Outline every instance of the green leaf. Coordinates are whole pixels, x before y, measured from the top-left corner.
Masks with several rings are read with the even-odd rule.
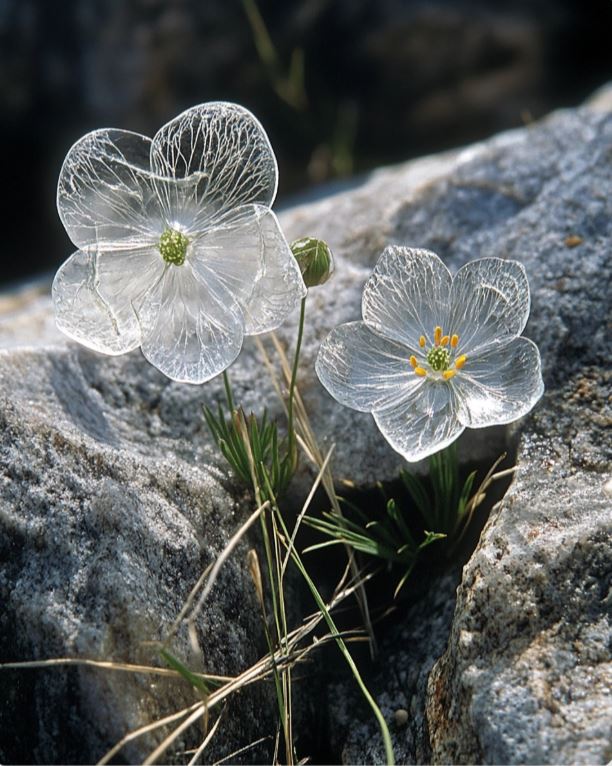
[[[206,697],[210,695],[211,689],[201,677],[193,673],[166,649],[161,647],[159,650],[160,654],[169,667],[178,672],[181,676]]]

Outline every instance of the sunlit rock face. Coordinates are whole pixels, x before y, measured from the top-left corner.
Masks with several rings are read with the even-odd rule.
[[[609,326],[612,231],[612,204],[609,192],[612,169],[612,100],[608,89],[583,109],[556,113],[543,122],[446,155],[433,156],[373,174],[361,188],[286,215],[292,233],[314,229],[333,246],[337,262],[336,282],[317,292],[318,313],[327,327],[359,317],[358,301],[344,302],[352,283],[367,276],[383,246],[390,243],[429,248],[439,253],[452,270],[479,255],[517,259],[526,266],[532,293],[532,312],[525,333],[540,345],[547,393],[531,415],[516,427],[518,475],[504,499],[494,510],[477,548],[463,572],[450,634],[446,608],[431,595],[414,608],[403,626],[383,642],[379,701],[390,721],[397,707],[412,711],[409,724],[394,731],[398,762],[607,763],[612,717],[609,610],[611,505],[609,424],[610,344]],[[357,725],[353,706],[332,704],[336,741],[345,762],[380,762],[384,754],[373,721]],[[352,424],[326,421],[341,450],[353,448],[355,464],[367,470],[370,452],[361,453],[351,432],[366,433],[369,416],[352,414]]]
[[[525,264],[532,292],[532,315],[525,332],[541,349],[547,391],[532,415],[514,427],[520,473],[502,502],[495,508],[476,551],[464,569],[450,629],[455,584],[446,582],[431,614],[431,634],[418,633],[419,613],[383,643],[379,699],[386,715],[403,706],[415,717],[394,732],[398,761],[515,762],[606,762],[610,731],[609,602],[609,447],[604,439],[610,355],[608,313],[612,230],[611,173],[612,118],[604,95],[593,105],[552,115],[547,120],[464,149],[377,171],[353,190],[286,211],[280,218],[289,241],[308,234],[328,240],[335,254],[335,277],[309,295],[300,386],[323,450],[334,444],[337,479],[350,478],[358,489],[396,476],[403,463],[380,435],[371,417],[338,406],[318,383],[312,367],[320,342],[334,325],[359,318],[362,286],[387,243],[430,248],[453,270],[481,255],[515,259]],[[250,508],[213,449],[201,411],[223,394],[219,379],[200,387],[171,383],[135,352],[122,357],[103,357],[69,342],[54,328],[49,298],[44,289],[6,295],[0,304],[0,582],[2,658],[26,659],[71,655],[136,660],[151,659],[140,642],[158,638],[171,623],[199,572],[220,550]],[[0,677],[12,704],[0,707],[1,731],[16,731],[15,710],[28,736],[1,743],[0,759],[10,762],[24,757],[24,747],[40,761],[94,760],[128,730],[169,710],[147,681],[119,679],[93,671],[45,670]],[[232,672],[257,658],[263,648],[260,616],[244,562],[246,547],[228,563],[224,580],[200,625],[209,672]],[[252,340],[230,371],[236,398],[247,410],[283,412]],[[381,760],[376,725],[355,708],[343,725],[333,698],[330,708],[338,750],[347,762]],[[274,706],[245,697],[232,737],[218,744],[219,757],[275,728],[259,715]],[[469,432],[460,442],[464,455],[476,460],[494,459],[511,437],[507,429]],[[304,463],[293,490],[297,497],[312,476]],[[288,347],[295,341],[295,316],[279,334]],[[150,751],[134,744],[125,757],[140,760]],[[428,651],[412,652],[419,635],[427,635]]]

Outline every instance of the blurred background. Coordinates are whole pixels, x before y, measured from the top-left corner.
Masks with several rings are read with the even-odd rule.
[[[470,142],[538,118],[555,108],[577,104],[612,76],[612,0],[259,0],[0,0],[0,132],[3,150],[3,253],[0,283],[6,284],[56,269],[74,249],[61,226],[55,209],[55,189],[62,160],[72,143],[91,128],[118,127],[151,135],[166,121],[187,107],[209,100],[234,100],[250,108],[264,124],[278,157],[280,172],[278,208],[303,194],[317,195],[317,185],[332,180],[339,185],[368,169]]]

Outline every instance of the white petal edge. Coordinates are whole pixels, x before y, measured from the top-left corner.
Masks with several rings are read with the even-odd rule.
[[[296,308],[307,292],[299,266],[281,229],[278,220],[273,212],[263,210],[259,218],[259,227],[262,268],[251,295],[244,308],[245,330],[246,335],[256,335],[271,331],[279,327]]]
[[[106,250],[116,249],[139,248],[157,241],[164,227],[159,201],[149,166],[151,140],[134,132],[112,129],[102,129],[86,134],[71,147],[61,168],[57,192],[57,205],[60,218],[74,244],[82,250],[91,250],[103,245]]]
[[[425,335],[429,346],[433,344],[434,327],[441,325],[446,333],[448,321],[452,280],[451,273],[435,253],[426,250],[395,246],[389,246],[384,250],[364,288],[362,303],[362,318],[370,328],[378,334],[405,344],[413,354],[419,352],[419,337]]]
[[[53,282],[52,294],[56,323],[59,329],[70,338],[95,351],[110,355],[119,355],[137,348],[140,344],[140,326],[130,305],[126,304],[118,310],[114,310],[102,296],[98,289],[95,255],[78,250],[60,267]]]
[[[269,209],[254,204],[237,208],[198,238],[193,245],[192,267],[200,279],[211,287],[214,292],[230,293],[242,309],[245,325],[245,334],[252,335],[270,331],[277,328],[295,308],[306,292],[299,267],[281,230],[276,217]]]
[[[338,326],[329,334],[320,347],[315,364],[316,373],[325,389],[341,404],[362,412],[370,412],[397,404],[416,391],[424,384],[424,380],[415,375],[409,364],[407,348],[393,341],[387,340],[375,334],[362,322],[353,322]]]
[[[243,321],[240,309],[230,295],[218,289],[214,293],[210,286],[200,281],[187,262],[180,266],[168,265],[159,281],[147,294],[138,311],[142,332],[142,351],[147,360],[172,380],[185,383],[200,384],[210,380],[228,367],[239,354],[243,340]]]
[[[495,258],[484,258],[466,264],[458,271],[453,280],[451,299],[450,333],[459,335],[458,353],[474,354],[491,343],[502,342],[521,334],[529,317],[530,303],[529,286],[525,269],[520,262]]]
[[[188,262],[199,280],[210,286],[213,291],[221,294],[224,301],[229,293],[240,306],[245,306],[253,293],[256,284],[263,270],[263,258],[260,227],[261,210],[267,210],[256,206],[241,206],[225,216],[212,227],[200,233],[188,250]]]
[[[198,181],[194,204],[200,211],[202,222],[210,220],[225,210],[251,203],[271,206],[276,195],[278,179],[276,159],[268,138],[261,124],[250,111],[241,106],[227,102],[210,102],[190,108],[163,126],[154,137],[151,147],[151,166],[154,172],[166,177],[180,179],[192,176]]]
[[[155,285],[163,273],[166,265],[156,246],[147,248],[109,251],[98,250],[95,256],[95,270],[97,291],[114,313],[125,313],[133,314],[139,307],[145,294]]]
[[[465,427],[457,418],[457,404],[452,388],[443,382],[426,380],[426,383],[413,394],[406,397],[396,405],[373,413],[374,418],[380,430],[391,446],[409,462],[417,462],[447,447],[459,437]]]
[[[528,413],[542,396],[544,389],[541,371],[541,362],[538,348],[530,339],[519,337],[509,342],[493,347],[489,346],[485,352],[473,358],[469,358],[461,373],[453,379],[459,401],[458,418],[466,427],[479,428],[493,425],[510,423]]]

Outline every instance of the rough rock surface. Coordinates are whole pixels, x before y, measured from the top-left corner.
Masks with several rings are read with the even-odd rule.
[[[608,421],[605,372],[610,356],[607,316],[610,288],[612,118],[601,97],[597,105],[553,115],[546,121],[465,149],[377,172],[358,189],[286,212],[281,219],[290,238],[308,234],[327,238],[337,255],[336,279],[310,295],[302,371],[302,390],[323,446],[337,442],[336,471],[361,486],[394,477],[402,463],[379,435],[371,418],[337,406],[314,379],[312,364],[320,341],[333,325],[359,316],[361,288],[382,248],[390,242],[433,248],[453,270],[476,256],[492,255],[520,259],[531,281],[533,309],[527,332],[541,347],[547,393],[534,415],[518,427],[520,476],[494,514],[464,575],[448,647],[425,684],[421,677],[416,710],[426,709],[430,743],[406,727],[405,760],[415,750],[408,737],[439,761],[530,762],[605,762],[610,756],[609,640],[610,498],[603,493],[611,461],[603,430]],[[192,583],[246,513],[212,449],[200,408],[220,395],[220,381],[199,388],[171,383],[145,363],[139,352],[116,358],[101,357],[66,341],[53,327],[47,295],[6,297],[0,321],[0,545],[1,657],[14,660],[71,654],[138,660],[143,639],[158,638],[174,617]],[[29,678],[11,673],[0,710],[4,730],[18,720],[38,723],[16,740],[43,761],[95,758],[128,728],[164,711],[148,683],[85,671],[44,670]],[[210,672],[232,671],[256,658],[261,627],[241,551],[228,563],[224,578],[200,628]],[[236,398],[249,408],[281,411],[252,341],[232,370]],[[473,432],[462,447],[474,460],[495,457],[508,432]],[[235,741],[270,731],[258,718],[262,707],[247,699]],[[90,751],[68,750],[86,720]],[[371,745],[379,736],[368,719],[361,728]],[[67,688],[75,706],[58,718]],[[356,761],[360,758],[355,733],[346,752]],[[22,750],[0,753],[3,760],[19,760]],[[280,335],[287,343],[294,330],[290,322]],[[137,760],[143,752],[133,748],[127,757]]]
[[[238,493],[229,491],[222,474],[196,461],[191,448],[193,426],[162,380],[136,358],[118,364],[77,349],[44,347],[0,351],[0,460],[1,468],[0,511],[0,661],[72,657],[160,665],[158,654],[147,642],[165,639],[171,624],[203,568],[219,553],[245,517],[246,505],[237,503]],[[4,762],[91,763],[130,730],[191,704],[195,699],[187,685],[162,678],[96,669],[55,669],[0,672],[0,757]],[[195,667],[216,674],[237,674],[263,655],[265,643],[253,588],[244,563],[246,548],[244,544],[226,564],[197,629],[205,658],[191,656],[184,633],[171,644],[172,651]],[[235,712],[233,730],[218,739],[211,755],[220,758],[273,729],[273,721],[260,713],[263,701],[247,696]],[[132,762],[141,761],[161,737],[155,736],[131,744],[123,753]],[[265,761],[268,747],[258,754]]]
[[[358,221],[348,238],[328,227],[325,232],[340,253],[352,251],[369,265],[385,241],[424,245],[437,251],[453,268],[476,256],[493,255],[521,260],[526,266],[532,290],[532,315],[526,332],[541,348],[547,392],[533,414],[520,427],[517,460],[520,470],[510,490],[492,514],[476,550],[464,570],[448,645],[424,685],[418,685],[414,720],[395,735],[398,757],[404,762],[473,763],[608,763],[612,755],[612,452],[608,433],[612,420],[609,365],[612,252],[612,123],[610,91],[604,91],[585,109],[557,113],[540,124],[500,136],[455,155],[416,162],[398,170],[383,171],[358,191],[337,200],[336,219]],[[375,683],[387,691],[378,698],[390,717],[399,674],[414,672],[411,625],[428,619],[427,603],[421,616],[410,614],[405,630],[387,638],[382,651],[389,656]],[[343,748],[344,762],[382,762],[383,755],[374,723],[354,723]],[[429,742],[423,745],[421,712],[425,706]],[[432,633],[428,641],[439,646],[439,633]],[[406,681],[403,694],[413,693],[414,685]],[[324,221],[326,203],[320,203],[318,214]]]

